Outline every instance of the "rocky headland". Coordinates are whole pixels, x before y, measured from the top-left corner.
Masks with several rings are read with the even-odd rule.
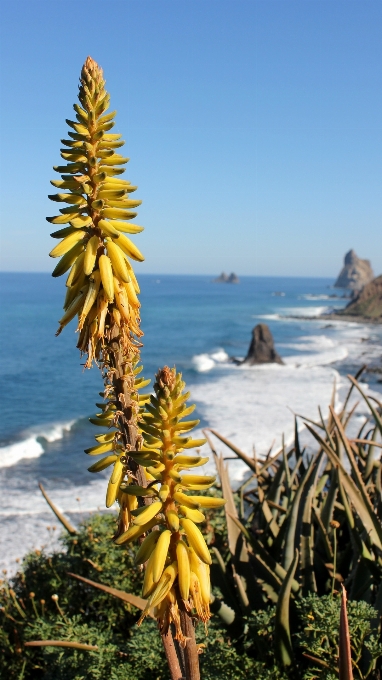
[[[377,277],[363,287],[353,298],[345,308],[330,315],[341,318],[346,318],[350,320],[357,320],[372,321],[382,323],[382,275]]]
[[[358,292],[354,292],[350,301],[343,309],[328,312],[315,316],[301,316],[295,317],[291,315],[290,318],[295,318],[307,320],[336,320],[351,321],[363,323],[371,323],[382,324],[382,274],[367,284]]]
[[[354,250],[350,250],[345,256],[344,261],[344,265],[333,287],[345,289],[350,292],[342,295],[341,298],[349,297],[350,301],[345,308],[321,314],[317,316],[300,316],[290,318],[302,318],[306,320],[312,320],[323,319],[328,320],[333,319],[358,322],[371,323],[382,323],[382,275],[374,278],[373,271],[369,260],[359,258],[356,254]],[[340,296],[334,295],[328,295],[329,298],[337,298]]]
[[[369,260],[359,258],[356,254],[354,250],[350,250],[345,256],[344,261],[344,265],[333,287],[355,291],[359,291],[374,279],[373,271]]]

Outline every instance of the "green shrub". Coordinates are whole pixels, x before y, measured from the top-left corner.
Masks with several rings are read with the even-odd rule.
[[[12,583],[3,582],[0,592],[0,677],[11,680],[169,680],[169,673],[156,623],[152,619],[146,620],[140,628],[135,625],[139,615],[135,608],[93,587],[81,583],[66,574],[72,572],[136,595],[140,594],[142,578],[139,570],[134,566],[131,552],[114,546],[109,540],[114,528],[115,516],[110,513],[92,516],[83,523],[76,536],[63,535],[62,550],[50,556],[37,550],[25,557],[20,572],[12,579]],[[311,595],[296,601],[292,640],[297,665],[289,670],[280,669],[275,659],[274,648],[275,605],[243,616],[244,630],[239,634],[226,629],[217,615],[213,616],[206,637],[202,625],[197,628],[197,642],[206,645],[200,660],[202,680],[245,680],[249,677],[259,680],[311,680],[317,677],[328,680],[336,677],[338,646],[339,597]],[[382,651],[371,631],[371,623],[376,613],[366,602],[349,603],[349,620],[353,647],[358,656],[364,649],[375,659]],[[58,647],[23,647],[26,640],[71,640],[99,647],[98,652]],[[209,516],[209,538],[222,548],[226,540],[220,512]],[[370,680],[378,677],[375,673],[368,676]],[[321,665],[308,657],[319,659]]]

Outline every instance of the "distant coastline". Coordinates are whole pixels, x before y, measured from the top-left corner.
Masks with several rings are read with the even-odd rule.
[[[335,312],[330,312],[328,313],[323,313],[316,316],[292,315],[285,315],[284,318],[304,320],[307,321],[341,321],[357,323],[361,323],[376,325],[382,325],[382,318],[373,318],[362,316],[351,315],[347,315]]]
[[[342,310],[333,310],[329,312],[322,312],[316,316],[310,316],[310,319],[323,319],[328,320],[332,319],[337,321],[342,320],[349,322],[371,324],[382,324],[382,274],[367,283],[358,291],[354,290],[349,302]]]

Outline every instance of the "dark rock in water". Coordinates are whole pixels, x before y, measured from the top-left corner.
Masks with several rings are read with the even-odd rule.
[[[221,272],[223,273],[212,282],[219,283],[226,283],[237,284],[240,282],[239,279],[236,274],[232,272],[229,276],[223,272]]]
[[[252,330],[252,338],[247,356],[242,363],[244,364],[251,365],[267,363],[274,363],[283,364],[282,360],[275,349],[273,337],[269,328],[266,324],[259,324]]]
[[[225,275],[225,272],[222,272],[220,276],[215,279],[214,280],[215,283],[225,283],[228,281],[228,277],[226,273]]]
[[[367,319],[373,319],[377,321],[382,321],[382,275],[377,277],[372,281],[366,285],[344,309],[335,313],[338,315],[361,317]]]
[[[334,287],[349,289],[355,291],[361,290],[364,286],[372,281],[374,277],[373,271],[369,260],[360,259],[356,254],[354,250],[350,250],[346,255],[344,261],[344,266],[339,275]]]

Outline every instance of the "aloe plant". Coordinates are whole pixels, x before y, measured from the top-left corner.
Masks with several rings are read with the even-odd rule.
[[[190,393],[183,394],[185,384],[176,370],[165,367],[158,372],[154,386],[156,396],[138,393],[152,381],[141,378],[140,350],[141,342],[139,287],[131,261],[143,261],[143,254],[126,234],[135,235],[144,229],[130,222],[137,215],[131,211],[142,203],[129,197],[138,188],[120,177],[129,159],[115,151],[125,145],[119,133],[111,133],[116,112],[107,113],[110,103],[102,68],[89,56],[81,71],[78,103],[74,104],[75,120],[66,120],[70,130],[60,153],[66,164],[53,167],[62,177],[51,182],[61,192],[48,197],[57,204],[69,204],[59,210],[60,214],[46,219],[50,224],[67,225],[50,235],[60,241],[50,252],[51,257],[60,259],[52,274],[55,278],[68,272],[63,315],[59,321],[58,335],[77,315],[78,349],[86,358],[85,367],[90,369],[94,362],[101,368],[104,386],[97,414],[89,422],[109,430],[95,436],[96,444],[84,451],[91,456],[106,454],[87,469],[94,474],[112,468],[106,492],[106,508],[119,505],[119,517],[113,539],[117,545],[126,545],[134,540],[143,541],[137,553],[137,564],[145,565],[146,573],[142,595],[147,598],[139,624],[154,610],[166,652],[172,679],[177,680],[180,674],[180,661],[184,661],[184,674],[188,680],[199,680],[199,663],[192,616],[206,623],[210,617],[209,606],[210,580],[209,574],[210,554],[197,524],[204,521],[201,502],[191,501],[185,492],[209,488],[216,479],[203,476],[179,474],[207,462],[199,456],[182,455],[183,451],[206,442],[182,436],[200,422],[182,420],[196,408],[184,406]],[[71,533],[75,531],[48,500],[55,514]],[[179,661],[175,652],[172,629],[179,644]],[[223,501],[212,498],[209,502],[221,505]]]
[[[382,561],[381,482],[382,464],[380,455],[382,430],[381,403],[365,394],[358,380],[360,373],[354,378],[349,375],[350,387],[343,406],[337,414],[332,400],[327,418],[320,416],[317,422],[302,418],[316,445],[314,453],[301,449],[297,416],[294,443],[288,449],[283,445],[275,455],[268,454],[266,460],[259,461],[249,456],[215,430],[208,429],[204,431],[214,455],[224,496],[228,500],[225,508],[229,547],[223,556],[215,547],[216,564],[212,566],[212,577],[224,596],[214,608],[231,628],[236,625],[238,631],[245,615],[252,609],[263,609],[276,604],[275,627],[275,653],[283,667],[292,667],[295,661],[291,644],[291,616],[299,599],[313,593],[319,596],[337,595],[342,584],[346,585],[350,602],[364,600],[375,608],[379,614],[374,621],[375,632],[379,633],[382,608]],[[213,438],[217,438],[240,458],[249,468],[248,478],[234,494],[230,486],[228,472],[222,455],[217,453]],[[369,410],[356,437],[350,437],[347,433],[355,410],[349,408],[350,395],[356,389]],[[376,666],[375,658],[371,663],[366,649],[358,662],[359,672],[370,673]],[[231,615],[224,617],[224,605],[230,607]]]

